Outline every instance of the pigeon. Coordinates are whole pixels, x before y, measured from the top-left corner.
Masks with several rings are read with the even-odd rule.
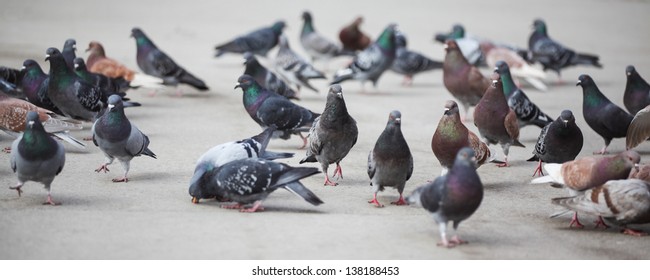
[[[271,193],[279,188],[283,188],[301,197],[306,201],[315,206],[322,204],[324,202],[303,185],[299,180],[313,175],[319,173],[318,168],[304,167],[292,167],[283,163],[278,163],[264,159],[246,158],[232,161],[205,173],[205,184],[209,191],[221,197],[234,201],[235,205],[222,205],[221,208],[238,209],[242,212],[253,212],[265,210],[261,205],[263,200]],[[248,204],[254,204],[249,208],[243,208]]]
[[[130,122],[124,113],[124,108],[122,102],[121,97],[117,95],[111,95],[108,100],[108,108],[107,112],[95,121],[92,127],[93,138],[93,143],[101,149],[105,156],[106,160],[95,172],[105,171],[105,173],[109,171],[108,167],[116,157],[125,171],[123,177],[113,179],[112,182],[128,182],[128,174],[131,160],[136,156],[145,155],[155,159],[158,157],[148,148],[149,142],[149,138]]]
[[[4,80],[6,82],[10,84],[17,85],[20,83],[22,76],[21,71],[17,69],[12,68],[3,66],[0,66],[0,80]]]
[[[145,34],[142,30],[136,27],[131,30],[131,37],[135,37],[137,49],[137,64],[144,73],[163,79],[165,85],[176,85],[180,83],[187,84],[199,90],[208,90],[208,88],[204,82],[193,75],[177,64],[166,54],[159,49]]]
[[[484,59],[483,54],[480,48],[480,43],[484,41],[472,36],[466,36],[464,27],[460,24],[456,24],[452,26],[452,30],[448,33],[437,33],[434,38],[437,41],[441,43],[446,43],[447,40],[453,40],[456,44],[460,50],[463,56],[469,64],[477,66],[484,63]]]
[[[575,118],[573,114],[570,110],[564,110],[558,118],[543,128],[541,131],[533,151],[533,156],[527,161],[538,161],[539,163],[533,175],[534,176],[539,173],[540,177],[544,175],[542,171],[542,162],[551,163],[562,163],[574,160],[582,149],[584,140],[582,132],[575,122]]]
[[[450,31],[446,33],[438,33],[434,36],[434,40],[440,42],[440,43],[444,43],[448,40],[453,40],[460,39],[465,37],[465,30],[463,25],[459,24],[454,24],[452,27],[451,31]]]
[[[624,104],[626,108],[630,114],[634,115],[638,112],[643,109],[650,104],[650,86],[640,75],[636,70],[634,66],[630,65],[626,67],[626,72],[627,80],[623,98]]]
[[[352,23],[342,28],[339,33],[339,39],[341,42],[344,50],[353,51],[360,51],[366,49],[372,42],[369,36],[363,33],[359,28],[360,25],[363,21],[363,17],[358,16]]]
[[[624,234],[636,236],[643,236],[648,234],[641,231],[632,229],[627,226],[630,224],[645,224],[650,223],[650,183],[637,179],[628,179],[626,180],[611,180],[602,185],[586,191],[585,193],[570,197],[556,198],[552,199],[552,203],[580,213],[597,215],[611,223],[622,226]]]
[[[370,185],[373,186],[373,199],[367,202],[373,204],[378,207],[384,207],[377,199],[377,193],[384,190],[384,187],[391,186],[396,188],[399,194],[399,199],[391,204],[400,205],[405,205],[407,204],[402,195],[406,183],[410,178],[413,172],[413,158],[407,143],[401,131],[401,112],[396,110],[391,112],[385,129],[377,140],[375,145],[368,155],[368,175],[370,179]]]
[[[102,98],[107,100],[109,95],[115,94],[119,94],[123,99],[126,94],[125,92],[129,87],[128,81],[122,79],[120,80],[112,79],[106,76],[100,74],[92,73],[87,70],[86,65],[83,58],[78,57],[73,60],[74,62],[74,70],[75,74],[81,78],[86,82],[93,85],[101,88],[105,96]]]
[[[420,205],[426,210],[431,213],[435,221],[438,225],[441,237],[441,241],[438,245],[450,248],[458,245],[467,243],[467,241],[461,240],[456,232],[459,224],[464,220],[468,218],[477,210],[481,203],[483,198],[483,186],[479,177],[476,171],[474,150],[466,146],[459,151],[452,167],[447,175],[438,177],[433,181],[417,188],[407,199],[410,204]],[[454,235],[449,241],[446,236],[446,228],[449,221],[453,222]]]
[[[277,21],[271,26],[258,29],[244,35],[239,36],[232,40],[215,47],[216,51],[216,58],[226,53],[240,53],[251,52],[258,55],[266,56],[268,52],[278,44],[278,39],[286,25],[284,21]]]
[[[590,65],[598,68],[602,68],[602,66],[599,62],[599,57],[595,55],[578,53],[571,49],[565,47],[561,44],[549,37],[547,31],[547,27],[544,21],[540,19],[536,19],[533,24],[534,32],[530,35],[528,44],[533,60],[541,63],[545,71],[549,69],[555,71],[560,77],[560,71],[564,68],[576,65]]]
[[[355,121],[349,114],[344,100],[341,86],[337,84],[330,86],[325,107],[323,112],[313,123],[308,135],[309,143],[305,158],[300,161],[300,164],[307,162],[319,162],[326,177],[324,185],[336,186],[338,184],[331,181],[328,175],[328,166],[332,163],[336,163],[336,168],[333,176],[339,175],[342,179],[342,172],[340,163],[345,157],[356,143],[358,136],[358,129]]]
[[[123,78],[129,82],[130,87],[135,88],[142,86],[142,87],[158,89],[156,88],[162,88],[163,80],[157,77],[152,76],[137,72],[127,67],[116,60],[106,56],[105,51],[100,42],[94,41],[90,41],[88,49],[85,50],[89,53],[86,63],[87,68],[90,72],[104,75],[111,78]]]
[[[618,138],[625,137],[629,126],[634,116],[632,116],[610,101],[599,89],[592,78],[588,75],[579,75],[579,79],[576,85],[580,85],[583,90],[583,113],[585,120],[590,127],[604,139],[605,145],[602,149],[594,154],[607,154],[606,150],[613,138]]]
[[[293,157],[294,153],[279,153],[265,150],[271,138],[273,131],[275,131],[275,125],[267,128],[261,133],[255,136],[241,140],[224,143],[213,147],[203,154],[199,159],[195,168],[194,174],[191,180],[189,191],[193,203],[199,203],[199,199],[215,197],[217,193],[211,193],[206,183],[207,178],[204,174],[229,162],[240,159],[253,158],[260,158],[270,160]]]
[[[473,149],[477,163],[477,167],[487,162],[497,162],[494,158],[493,153],[488,147],[486,143],[483,142],[461,122],[457,103],[452,100],[448,100],[445,104],[444,113],[440,120],[431,140],[431,149],[443,168],[441,176],[445,174],[452,167],[459,150],[464,147],[469,147]]]
[[[485,61],[489,68],[495,69],[497,61],[505,61],[509,68],[513,78],[520,78],[525,80],[532,86],[541,91],[547,91],[548,88],[544,81],[546,79],[546,75],[544,71],[532,66],[517,52],[509,48],[501,46],[497,46],[493,43],[488,41],[482,41],[480,44],[481,51],[484,55]],[[514,83],[519,84],[518,79]]]
[[[437,69],[442,69],[443,64],[441,62],[433,60],[417,52],[411,51],[407,49],[407,40],[403,33],[397,31],[396,36],[396,57],[390,69],[395,72],[404,75],[403,85],[411,85],[412,83],[413,76],[420,73]]]
[[[519,129],[515,112],[508,106],[503,90],[501,78],[496,74],[497,78],[487,90],[476,106],[474,113],[474,123],[478,129],[480,134],[488,144],[500,144],[505,156],[505,163],[497,165],[500,167],[505,167],[509,166],[507,158],[509,153],[510,146],[526,147],[519,141]]]
[[[62,171],[65,163],[65,151],[63,145],[50,137],[46,132],[39,119],[39,114],[31,110],[24,121],[27,124],[23,133],[12,144],[10,164],[13,171],[17,175],[18,183],[15,187],[10,187],[18,192],[18,195],[21,196],[23,184],[29,181],[39,182],[43,184],[48,193],[47,200],[42,204],[53,205],[58,205],[52,200],[51,191],[51,184],[56,176]]]
[[[337,84],[350,79],[359,80],[363,83],[367,80],[371,80],[375,88],[379,78],[385,71],[391,67],[396,55],[395,33],[398,27],[394,24],[389,24],[384,30],[375,42],[355,56],[352,62],[345,68],[341,69],[336,72],[333,80],[330,84]]]
[[[78,148],[85,149],[85,144],[68,134],[69,130],[81,130],[82,126],[77,122],[69,120],[57,115],[53,112],[36,106],[24,100],[19,99],[0,93],[0,130],[16,138],[20,136],[19,133],[24,131],[29,124],[26,122],[29,112],[36,112],[41,124],[50,135],[65,141]]]
[[[446,53],[443,65],[443,82],[448,91],[456,98],[463,107],[464,111],[464,120],[468,115],[468,111],[471,106],[476,106],[483,95],[490,86],[490,80],[483,76],[479,70],[474,66],[468,63],[462,54],[455,40],[447,40],[445,46]]]
[[[289,46],[287,38],[284,36],[280,36],[279,43],[279,50],[274,61],[274,65],[277,73],[290,83],[296,86],[299,92],[303,86],[312,90],[318,92],[312,85],[310,85],[308,80],[313,79],[326,79],[325,75],[304,59],[293,51]]]
[[[276,126],[277,130],[274,134],[275,137],[279,137],[286,140],[293,134],[299,135],[303,141],[303,148],[307,143],[307,139],[302,136],[302,132],[307,132],[314,121],[320,115],[293,103],[285,97],[260,86],[250,75],[243,75],[238,78],[238,82],[234,89],[241,88],[243,92],[243,101],[244,107],[252,119],[264,129],[272,125]]]
[[[643,109],[637,112],[630,123],[626,135],[626,149],[631,149],[637,146],[648,139],[650,136],[650,114],[648,114],[650,111],[650,104]]]
[[[13,97],[22,98],[22,95],[14,84],[8,82],[0,78],[0,92],[7,94]]]
[[[551,183],[552,186],[562,186],[566,187],[572,197],[585,191],[603,184],[610,180],[626,179],[633,168],[637,168],[640,161],[640,155],[634,151],[625,151],[614,156],[608,157],[586,157],[560,164],[558,163],[548,163],[543,166],[548,175],[536,178],[531,181],[532,184]],[[579,229],[583,227],[578,218],[575,212],[570,224],[570,227],[575,224]],[[596,225],[604,225],[600,219]]]
[[[74,63],[73,61],[76,57],[76,41],[73,39],[69,39],[67,40],[66,40],[62,49],[61,52],[65,61],[65,62],[69,69],[74,71]]]
[[[312,61],[319,60],[328,60],[334,57],[342,55],[353,55],[354,53],[347,51],[343,51],[342,47],[322,35],[315,30],[312,17],[310,12],[304,11],[302,15],[303,22],[303,27],[300,36],[300,42],[302,46],[312,59]]]
[[[638,169],[634,168],[632,170],[629,175],[628,179],[638,179],[643,180],[647,182],[650,182],[650,164],[639,164],[639,165]]]
[[[22,79],[19,85],[19,87],[24,94],[29,102],[37,106],[53,112],[59,115],[64,115],[54,104],[50,99],[48,95],[49,83],[49,76],[45,73],[37,62],[31,59],[24,60],[22,71]]]
[[[71,69],[66,66],[65,61],[60,51],[55,48],[49,48],[46,53],[46,61],[50,61],[49,80],[47,95],[52,102],[65,116],[75,119],[87,121],[94,121],[103,113],[105,104],[102,98],[103,94],[101,89],[86,82],[73,73]]]
[[[290,99],[299,99],[297,93],[285,83],[282,79],[259,63],[259,62],[252,53],[248,52],[243,55],[244,56],[246,68],[245,69],[244,74],[252,76],[261,86],[279,94],[286,97]]]
[[[551,117],[541,111],[541,109],[531,101],[521,89],[516,86],[510,73],[509,67],[507,63],[503,61],[498,61],[494,70],[501,78],[503,86],[503,91],[506,97],[509,106],[515,113],[517,117],[519,127],[521,128],[527,125],[535,125],[542,128],[553,121]]]

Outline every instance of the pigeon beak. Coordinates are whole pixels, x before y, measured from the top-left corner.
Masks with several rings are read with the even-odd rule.
[[[34,122],[35,121],[29,121],[28,123],[28,127],[31,128],[33,128]],[[638,167],[638,164],[637,165]],[[638,171],[638,168],[637,169]]]
[[[499,67],[498,69],[498,67],[494,67],[494,72],[498,72]]]
[[[75,69],[79,67],[79,64],[75,63],[74,66]]]
[[[48,54],[46,54],[45,59],[45,61],[48,61],[50,57],[50,55]]]
[[[576,86],[577,86],[581,85],[581,81],[579,79],[576,84]]]
[[[26,69],[26,67],[24,66],[22,66],[21,69],[22,70]]]
[[[568,125],[568,120],[562,120],[562,121],[564,124],[566,128]]]
[[[497,80],[493,80],[492,82],[492,86],[496,86],[496,85],[498,81]]]
[[[191,200],[193,204],[198,204],[199,202],[199,198],[195,197],[192,197],[192,200]]]
[[[627,77],[628,76],[631,76],[632,73],[630,72],[626,72]]]
[[[637,162],[634,166],[635,169],[638,173],[639,169],[639,165]]]
[[[239,83],[237,83],[234,88],[234,89],[241,88],[241,84]]]
[[[116,106],[113,104],[108,104],[108,109],[110,110]]]
[[[443,44],[443,47],[446,51],[449,47],[449,45],[447,44]]]
[[[401,124],[401,118],[397,118],[396,117],[395,122],[399,124],[400,122]]]
[[[342,92],[338,92],[337,95],[338,98],[342,98]]]

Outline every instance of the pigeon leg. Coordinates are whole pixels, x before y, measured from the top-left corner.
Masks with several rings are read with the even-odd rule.
[[[404,199],[401,193],[400,196],[398,200],[393,202],[391,202],[391,204],[396,205],[408,205],[408,204]]]
[[[45,205],[49,205],[56,206],[60,204],[56,203],[52,200],[50,192],[48,192],[47,200],[42,204]]]
[[[595,227],[596,229],[602,226],[604,230],[610,227],[604,221],[601,215],[600,217],[599,215],[598,220],[595,221]]]
[[[628,228],[626,228],[621,231],[623,234],[635,236],[639,237],[648,235],[645,232],[632,229]]]
[[[460,239],[458,235],[454,235],[449,242],[451,244],[458,245],[465,244],[469,243],[467,241]]]
[[[14,187],[9,187],[9,189],[15,190],[19,193],[18,194],[20,198],[23,191],[21,190],[23,183],[20,183],[18,184]]]
[[[105,171],[103,172],[106,173],[110,171],[108,168],[108,165],[112,164],[113,160],[113,158],[107,157],[106,160],[107,161],[98,168],[96,170],[95,168],[95,172]]]
[[[339,183],[332,182],[329,178],[329,176],[325,172],[326,178],[324,184],[326,186],[337,186],[338,184]]]
[[[303,134],[299,132],[298,134],[301,139],[303,140],[303,145],[298,149],[303,149],[307,146],[308,142],[308,139],[302,135]]]
[[[243,205],[239,203],[237,203],[233,204],[222,205],[219,207],[226,209],[242,209],[243,207]]]
[[[262,201],[258,200],[259,201],[255,201],[255,202],[251,208],[244,208],[240,209],[240,212],[252,213],[258,211],[264,211],[264,208],[262,207],[261,206]]]
[[[507,156],[505,156],[504,159],[504,163],[496,164],[497,167],[509,167],[510,165],[508,163]]]
[[[606,150],[609,145],[610,144],[612,139],[604,139],[605,141],[605,146],[599,151],[594,152],[593,154],[596,155],[604,155],[609,153]]]
[[[403,86],[411,86],[412,84],[412,80],[413,80],[412,76],[408,75],[407,75],[403,77],[405,78],[404,79],[402,83]]]
[[[128,182],[128,178],[127,175],[129,171],[130,163],[129,161],[120,161],[120,162],[125,170],[124,176],[119,178],[116,178],[111,181],[115,182]]]
[[[125,176],[123,177],[121,177],[112,179],[112,182],[116,183],[117,182],[125,182],[125,183],[129,181],[129,179]]]
[[[373,199],[369,201],[368,202],[368,203],[372,203],[373,204],[377,207],[380,208],[385,206],[383,205],[378,201],[376,197],[377,193],[375,192],[373,196]]]
[[[335,171],[333,175],[334,178],[338,173],[340,179],[343,179],[342,172],[342,170],[339,163],[337,161]]]
[[[535,177],[536,174],[539,174],[539,176],[544,176],[542,169],[542,162],[540,159],[539,162],[532,177]]]
[[[571,227],[575,224],[576,227],[580,229],[584,228],[584,225],[580,223],[577,215],[577,211],[576,213],[575,211],[569,226]]]
[[[441,241],[437,243],[437,246],[441,246],[445,247],[450,248],[454,247],[455,245],[451,243],[447,240],[446,233],[446,222],[440,222],[442,223],[438,223],[441,239]]]

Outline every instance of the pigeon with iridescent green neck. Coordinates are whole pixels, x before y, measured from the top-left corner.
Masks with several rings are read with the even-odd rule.
[[[266,56],[269,51],[278,44],[278,39],[285,27],[285,21],[277,21],[271,26],[258,29],[244,35],[239,36],[230,41],[219,45],[215,47],[216,51],[217,51],[215,56],[218,57],[226,53],[238,53],[242,54],[246,52],[251,52],[258,55]]]
[[[48,95],[49,81],[49,76],[45,73],[37,62],[31,59],[24,60],[22,71],[22,79],[19,87],[26,97],[29,102],[39,107],[52,111],[57,114],[64,115],[54,104],[50,99]]]
[[[397,28],[396,24],[390,24],[382,33],[374,43],[356,55],[351,63],[347,67],[336,72],[333,81],[329,84],[338,84],[344,81],[352,79],[362,81],[362,86],[365,81],[370,80],[375,87],[378,80],[385,71],[391,67],[396,55],[395,33]]]
[[[506,97],[509,106],[516,114],[519,126],[521,128],[527,125],[535,125],[542,128],[553,121],[551,117],[542,112],[540,108],[531,101],[521,89],[516,86],[510,72],[509,66],[503,61],[498,61],[494,71],[500,75],[503,86],[503,91]]]
[[[244,74],[252,76],[261,86],[279,94],[286,97],[290,99],[299,99],[298,94],[281,79],[277,75],[260,64],[254,54],[248,52],[243,55],[245,60],[244,64],[246,65],[244,72]]]
[[[626,74],[627,80],[623,98],[624,105],[630,114],[634,115],[636,114],[650,104],[650,84],[647,83],[636,70],[634,66],[630,65],[626,67]]]

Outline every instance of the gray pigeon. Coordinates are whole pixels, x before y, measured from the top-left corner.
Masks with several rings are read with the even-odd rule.
[[[249,75],[255,79],[255,81],[263,87],[277,93],[290,99],[299,99],[297,93],[285,83],[282,79],[259,63],[254,54],[248,52],[243,55],[245,62],[246,67],[244,73],[244,74]]]
[[[53,103],[48,96],[49,84],[49,76],[45,73],[37,62],[31,59],[24,60],[22,71],[22,78],[19,86],[21,90],[25,95],[27,100],[31,103],[37,106],[54,112],[60,115],[64,115]]]
[[[483,198],[483,186],[477,173],[474,152],[471,148],[465,147],[459,151],[455,161],[450,171],[446,175],[438,177],[432,182],[426,184],[416,189],[407,199],[409,203],[419,205],[432,214],[434,219],[438,225],[441,238],[440,246],[451,247],[468,242],[460,239],[456,231],[460,222],[468,218],[477,210],[481,203]],[[454,235],[450,241],[446,236],[446,228],[449,221],[453,222]]]
[[[40,121],[37,113],[32,111],[27,114],[27,126],[23,134],[13,142],[11,154],[11,167],[18,179],[18,184],[14,187],[9,188],[17,190],[19,197],[22,192],[21,188],[26,181],[33,181],[42,183],[48,192],[47,200],[44,204],[56,205],[51,196],[51,184],[55,177],[62,171],[65,161],[65,151],[63,145],[50,137],[45,131]]]
[[[318,59],[324,60],[328,60],[334,57],[345,54],[352,55],[355,53],[348,51],[343,51],[342,47],[322,35],[315,30],[311,13],[304,11],[302,15],[303,23],[303,27],[300,36],[300,41],[304,49],[311,57],[313,62]]]
[[[398,27],[394,24],[389,24],[384,30],[375,42],[355,56],[352,62],[347,67],[337,71],[331,84],[337,84],[350,79],[359,80],[363,83],[368,80],[372,81],[374,87],[378,80],[385,71],[390,68],[395,58],[396,52],[395,33]]]
[[[263,200],[271,193],[279,188],[283,188],[301,197],[306,201],[316,206],[324,203],[317,196],[303,185],[299,180],[313,175],[319,173],[318,168],[304,167],[292,167],[286,164],[278,163],[263,159],[247,158],[229,162],[208,172],[204,175],[206,179],[205,183],[210,192],[215,193],[218,197],[222,197],[234,201],[235,205],[222,205],[222,208],[238,209],[242,212],[253,212],[264,210],[261,206]],[[248,204],[253,204],[252,208],[243,208]]]
[[[602,185],[575,196],[551,199],[553,204],[559,205],[571,210],[587,214],[597,215],[609,222],[624,227],[623,233],[636,236],[642,236],[647,234],[643,232],[629,228],[626,225],[633,224],[645,224],[650,223],[650,183],[637,179],[629,179],[625,180],[611,180]]]
[[[342,178],[342,171],[340,165],[342,160],[356,143],[358,135],[358,129],[355,121],[349,114],[343,96],[341,86],[337,84],[330,86],[325,107],[323,112],[313,123],[308,135],[309,145],[305,157],[300,162],[301,164],[305,162],[319,162],[325,175],[325,185],[335,186],[338,184],[331,181],[327,173],[328,166],[332,163],[336,163],[336,169],[333,176],[337,174]]]
[[[319,92],[313,86],[309,84],[309,79],[325,79],[325,75],[304,59],[293,51],[289,46],[287,38],[284,36],[280,36],[279,43],[279,50],[276,56],[274,64],[277,72],[280,75],[287,81],[297,87],[298,91],[304,86],[316,92]]]
[[[108,102],[108,109],[106,113],[96,120],[92,127],[93,137],[93,143],[101,149],[106,158],[106,162],[99,167],[96,172],[104,171],[105,173],[109,171],[108,167],[116,157],[120,162],[125,172],[123,177],[113,179],[113,182],[128,182],[127,174],[130,166],[130,162],[135,156],[146,155],[155,159],[156,155],[148,148],[149,142],[149,138],[130,122],[124,113],[124,108],[122,102],[121,97],[117,95],[110,95]]]
[[[55,48],[49,48],[46,53],[46,61],[50,61],[48,92],[48,96],[52,103],[65,115],[71,118],[87,121],[95,121],[103,112],[106,100],[102,100],[103,93],[101,89],[84,81],[74,73],[71,69],[67,67],[63,56],[59,50]]]
[[[367,202],[373,204],[378,207],[384,207],[377,199],[377,192],[383,191],[385,186],[391,186],[397,188],[400,196],[398,200],[390,203],[397,205],[405,205],[407,204],[402,195],[406,183],[411,177],[413,170],[413,158],[407,143],[402,134],[401,129],[401,114],[399,110],[390,112],[388,121],[385,129],[379,137],[374,147],[370,152],[368,156],[368,174],[371,181],[370,184],[373,188],[373,199]]]
[[[396,57],[390,69],[395,72],[404,75],[403,85],[412,85],[413,76],[420,73],[437,69],[442,69],[443,65],[442,62],[433,60],[419,53],[407,49],[407,40],[404,34],[398,31],[395,36],[396,46],[397,44],[396,53]]]
[[[74,70],[74,60],[76,57],[76,40],[72,39],[67,39],[69,40],[66,40],[62,49],[61,52],[65,61],[65,62],[69,69]]]
[[[627,80],[623,98],[624,104],[629,113],[634,115],[639,111],[643,109],[650,104],[650,86],[636,70],[634,66],[630,65],[626,67],[626,74]]]
[[[497,61],[494,71],[500,75],[503,87],[503,91],[506,97],[509,106],[515,113],[517,117],[519,127],[521,128],[527,125],[535,125],[541,128],[552,122],[552,118],[543,112],[541,110],[538,106],[531,101],[521,89],[516,86],[510,72],[510,69],[508,65],[505,61]]]
[[[208,179],[205,175],[207,172],[234,160],[249,158],[259,158],[271,160],[282,158],[288,158],[293,157],[294,153],[280,153],[267,151],[266,148],[275,130],[275,126],[270,126],[261,133],[255,136],[241,140],[224,143],[213,147],[203,154],[199,159],[195,168],[194,174],[191,180],[189,191],[193,203],[198,203],[200,199],[215,197],[216,193],[210,193],[206,183]]]
[[[543,176],[542,167],[542,162],[551,163],[563,163],[569,161],[574,160],[581,150],[583,146],[584,141],[582,132],[575,122],[575,118],[570,110],[564,110],[556,120],[544,127],[541,131],[533,151],[533,156],[527,161],[539,161],[538,165],[533,175],[539,174]]]
[[[240,53],[251,52],[259,55],[266,56],[269,51],[278,44],[278,38],[285,27],[285,21],[277,21],[271,26],[258,29],[244,35],[239,36],[232,40],[217,46],[215,48],[217,52],[215,56],[218,57],[226,53]]]

